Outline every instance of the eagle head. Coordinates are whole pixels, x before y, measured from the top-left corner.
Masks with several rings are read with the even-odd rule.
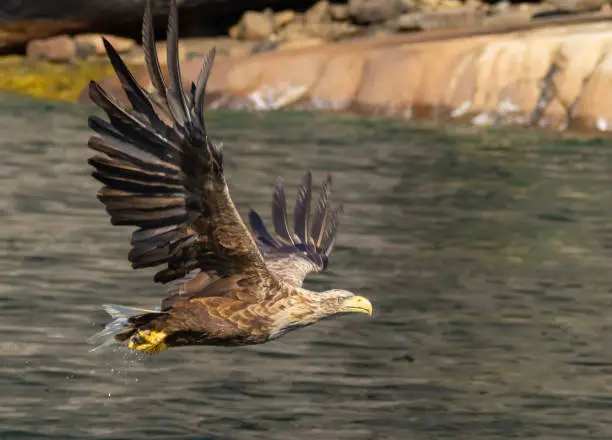
[[[372,316],[372,304],[366,297],[356,295],[350,291],[335,289],[322,292],[312,292],[305,289],[300,289],[300,293],[289,300],[290,302],[272,317],[272,322],[270,334],[270,339],[275,339],[290,331],[311,325],[320,320],[350,313],[362,313]]]
[[[350,291],[338,289],[334,289],[312,295],[316,298],[317,306],[315,309],[322,318],[329,317],[349,313],[362,313],[372,316],[372,303],[365,297],[356,295]]]

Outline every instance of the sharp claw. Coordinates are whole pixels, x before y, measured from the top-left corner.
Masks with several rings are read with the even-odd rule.
[[[145,330],[139,330],[136,334],[131,337],[128,343],[128,348],[138,351],[141,351],[148,354],[156,354],[168,348],[167,344],[164,342],[167,335],[166,332]]]

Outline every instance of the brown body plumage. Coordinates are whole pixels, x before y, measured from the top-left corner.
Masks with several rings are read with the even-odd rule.
[[[217,345],[232,346],[262,343],[280,336],[290,330],[311,324],[323,318],[353,311],[372,314],[369,300],[346,291],[311,292],[301,287],[306,274],[325,269],[334,243],[341,209],[332,210],[328,204],[332,178],[325,179],[312,217],[310,211],[312,182],[310,172],[305,175],[295,205],[293,230],[289,229],[283,185],[278,184],[273,197],[272,213],[275,235],[269,233],[258,214],[251,210],[249,217],[251,232],[245,225],[232,202],[223,172],[222,149],[208,138],[203,116],[204,94],[215,52],[211,51],[206,57],[198,79],[186,94],[181,83],[178,59],[177,10],[171,0],[168,28],[168,87],[162,77],[153,39],[151,5],[147,2],[143,27],[143,45],[147,66],[155,92],[149,93],[139,86],[111,45],[104,41],[108,55],[132,107],[130,111],[123,108],[94,81],[90,86],[90,98],[107,113],[110,123],[95,116],[90,117],[90,127],[99,134],[90,139],[89,147],[105,155],[92,157],[89,162],[95,169],[93,176],[104,184],[99,193],[113,224],[138,226],[132,237],[129,258],[134,268],[162,266],[153,279],[157,282],[170,284],[167,295],[158,310],[144,310],[115,306],[104,306],[115,319],[99,335],[104,345],[111,341],[126,341],[129,348],[152,353],[174,346],[195,345]]]

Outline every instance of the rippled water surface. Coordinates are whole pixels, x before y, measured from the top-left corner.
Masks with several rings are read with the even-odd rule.
[[[126,259],[130,228],[113,227],[95,196],[98,186],[89,176],[86,117],[91,107],[42,103],[3,95],[0,104],[0,436],[4,439],[370,439],[612,439],[612,141],[565,139],[549,135],[468,129],[418,127],[399,122],[295,113],[274,114],[210,113],[212,136],[225,142],[227,175],[239,210],[245,215],[250,205],[269,217],[270,197],[277,176],[283,176],[292,197],[303,172],[312,168],[316,182],[332,171],[336,200],[344,201],[346,214],[328,272],[309,279],[310,288],[344,287],[372,298],[375,316],[349,316],[323,322],[265,345],[236,349],[199,347],[170,350],[157,357],[138,358],[122,350],[90,353],[86,339],[108,321],[100,306],[108,302],[144,307],[156,307],[164,289],[151,281],[152,271],[133,272]]]

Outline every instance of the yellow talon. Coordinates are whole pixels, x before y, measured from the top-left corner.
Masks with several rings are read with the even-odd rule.
[[[167,349],[168,347],[164,340],[167,336],[166,332],[143,330],[139,330],[136,334],[131,337],[128,343],[128,348],[150,354],[155,354]]]

